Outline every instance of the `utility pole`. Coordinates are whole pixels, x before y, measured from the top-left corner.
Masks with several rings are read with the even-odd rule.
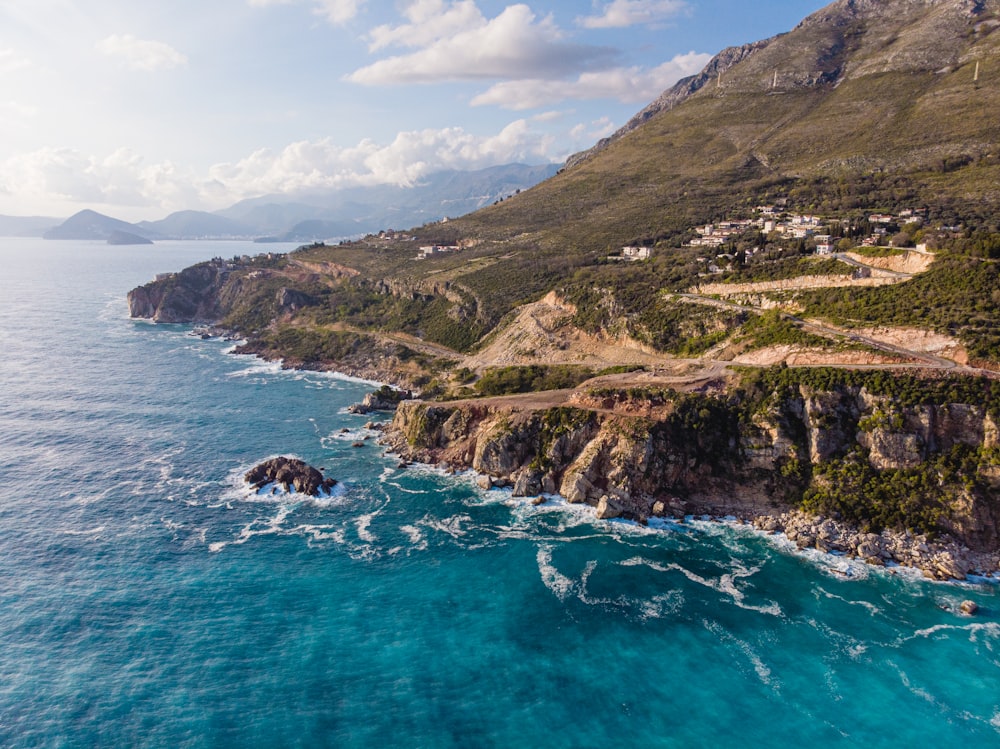
[[[978,83],[979,77],[980,66],[980,62],[978,60],[976,63],[974,75],[974,83]]]

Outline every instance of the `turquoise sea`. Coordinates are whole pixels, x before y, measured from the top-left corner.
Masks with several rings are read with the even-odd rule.
[[[701,521],[649,528],[594,520],[591,511],[554,500],[538,507],[500,491],[481,492],[470,477],[449,477],[421,467],[403,470],[371,440],[356,449],[366,418],[345,413],[371,386],[333,376],[295,372],[229,353],[230,343],[193,337],[185,326],[158,326],[128,319],[125,293],[135,285],[203,259],[268,250],[248,243],[160,243],[153,247],[111,247],[101,243],[0,239],[0,746],[9,747],[939,747],[1000,745],[1000,596],[993,584],[945,585],[818,555],[803,556],[744,529]],[[259,460],[281,454],[301,456],[343,483],[335,497],[318,501],[249,495],[240,474]],[[971,619],[956,613],[961,599],[977,600],[982,612]]]

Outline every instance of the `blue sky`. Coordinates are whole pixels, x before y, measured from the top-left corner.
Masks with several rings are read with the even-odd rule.
[[[679,78],[698,71],[719,49],[784,32],[826,3],[822,0],[526,0],[223,0],[0,0],[0,214],[65,216],[87,207],[132,220],[160,218],[179,209],[215,210],[247,197],[318,188],[380,183],[413,184],[429,173],[447,168],[471,169],[512,162],[559,162],[614,131]]]

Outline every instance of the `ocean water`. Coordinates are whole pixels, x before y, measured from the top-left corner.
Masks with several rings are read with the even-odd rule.
[[[127,318],[126,291],[156,274],[201,260],[267,249],[243,243],[162,243],[152,247],[112,247],[99,243],[0,239],[0,746],[9,747],[576,747],[996,746],[1000,740],[1000,599],[993,584],[943,585],[818,554],[803,556],[745,529],[704,522],[651,527],[594,520],[592,511],[553,500],[539,507],[424,468],[401,469],[370,439],[357,449],[367,418],[344,412],[371,387],[333,376],[292,372],[229,352],[230,343],[192,337],[186,326],[156,326]],[[277,454],[299,455],[342,482],[332,497],[317,501],[249,493],[239,477],[250,465]],[[982,612],[971,619],[956,612],[963,598],[978,601]]]

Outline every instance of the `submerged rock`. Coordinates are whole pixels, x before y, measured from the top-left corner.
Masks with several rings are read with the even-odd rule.
[[[245,474],[245,480],[257,491],[270,484],[278,484],[287,492],[293,491],[315,497],[328,494],[337,482],[331,478],[325,478],[319,470],[298,459],[281,456],[260,463]]]

